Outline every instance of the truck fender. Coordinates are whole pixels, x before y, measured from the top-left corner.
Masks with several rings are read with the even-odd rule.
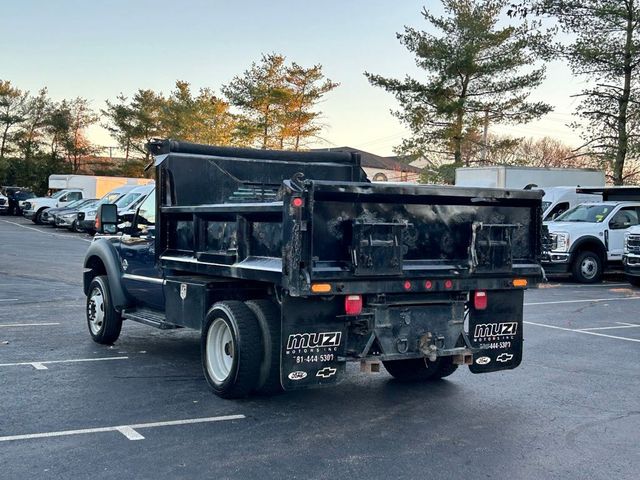
[[[109,289],[114,306],[119,312],[130,303],[122,286],[122,274],[119,260],[119,256],[113,244],[106,239],[93,240],[85,256],[84,265],[85,270],[83,274],[83,288],[85,295],[88,295],[89,286],[94,277],[98,275],[107,275],[109,282]]]
[[[607,250],[602,240],[595,236],[590,235],[581,238],[571,246],[570,250],[571,256],[571,262],[578,253],[585,250],[589,250],[593,251],[599,255],[605,263],[607,259]]]

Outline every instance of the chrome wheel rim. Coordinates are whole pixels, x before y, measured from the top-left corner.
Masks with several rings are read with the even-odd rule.
[[[232,368],[235,351],[235,347],[231,330],[225,321],[221,318],[216,318],[211,325],[207,333],[206,350],[206,362],[207,370],[211,378],[217,383],[221,384],[228,378]]]
[[[597,273],[597,264],[596,260],[592,257],[586,257],[581,264],[581,272],[583,276],[587,279],[591,279],[595,277]]]
[[[97,287],[92,290],[89,300],[87,316],[88,316],[90,330],[95,335],[99,334],[104,324],[105,313],[104,308],[104,297],[102,291]]]

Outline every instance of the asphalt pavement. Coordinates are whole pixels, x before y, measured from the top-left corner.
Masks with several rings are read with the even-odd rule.
[[[87,331],[81,285],[82,259],[91,237],[34,225],[20,218],[0,216],[0,479],[172,479],[179,478],[254,479],[442,479],[465,478],[520,479],[636,479],[640,468],[640,292],[616,277],[594,287],[554,282],[526,293],[524,363],[516,370],[475,376],[463,367],[446,380],[430,384],[400,384],[385,373],[363,374],[352,364],[344,381],[336,387],[240,400],[223,400],[209,393],[201,372],[198,334],[190,330],[161,331],[126,321],[119,341],[110,348],[93,343]]]

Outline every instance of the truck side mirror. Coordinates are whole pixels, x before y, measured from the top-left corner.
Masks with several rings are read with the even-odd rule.
[[[95,228],[98,233],[113,234],[117,232],[118,218],[118,214],[116,204],[103,204],[98,207],[96,214]]]

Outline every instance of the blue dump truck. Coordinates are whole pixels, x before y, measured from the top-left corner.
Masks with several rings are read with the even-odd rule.
[[[361,168],[359,154],[330,152],[291,152],[218,147],[158,139],[147,146],[155,158],[156,190],[127,218],[119,217],[115,205],[101,205],[95,222],[99,234],[86,253],[84,280],[87,322],[93,341],[110,345],[118,339],[124,319],[163,329],[190,328],[201,331],[201,355],[204,377],[215,394],[227,398],[335,384],[344,374],[347,361],[360,362],[364,371],[378,371],[382,365],[393,377],[405,381],[430,381],[449,376],[462,364],[476,374],[516,368],[522,361],[523,291],[540,283],[543,274],[540,264],[542,235],[541,192],[423,185],[370,183]]]

